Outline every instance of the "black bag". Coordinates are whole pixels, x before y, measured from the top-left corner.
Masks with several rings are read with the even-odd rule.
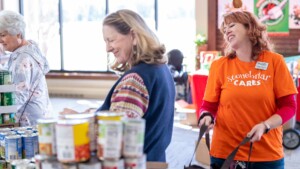
[[[239,145],[230,153],[221,167],[220,167],[215,164],[214,164],[209,168],[212,169],[229,169],[231,164],[234,160],[234,158],[236,154],[240,147],[241,146],[245,144],[250,141],[251,137],[245,137]],[[201,139],[205,133],[208,127],[204,125],[202,125],[200,129],[200,130],[197,143],[191,160],[188,166],[184,166],[184,169],[206,169],[201,166],[191,164],[200,141],[201,141]],[[206,133],[205,137],[206,145],[208,148],[209,151],[210,149],[210,142],[209,133]],[[249,163],[252,150],[252,143],[250,143],[250,147],[248,157],[248,163]],[[246,168],[248,168],[247,166]]]
[[[210,142],[209,133],[207,133],[205,134],[206,130],[207,130],[208,126],[202,125],[200,129],[200,130],[197,143],[195,147],[195,148],[191,161],[190,161],[188,166],[184,166],[184,169],[206,169],[202,167],[197,165],[193,165],[191,164],[194,157],[197,149],[202,137],[203,137],[204,133],[205,135],[206,142],[207,148],[208,146],[208,150],[210,150]]]

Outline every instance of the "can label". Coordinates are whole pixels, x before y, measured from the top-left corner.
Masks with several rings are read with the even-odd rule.
[[[2,93],[1,96],[1,105],[4,106],[9,106],[14,105],[15,101],[13,100],[15,100],[15,96],[13,92],[5,92],[7,93]]]
[[[21,136],[17,135],[10,135],[5,137],[5,160],[8,161],[19,159],[22,159],[22,141]]]
[[[85,161],[89,159],[90,157],[90,152],[89,143],[90,143],[88,131],[89,125],[88,121],[86,121],[74,124],[71,120],[64,120],[64,123],[59,123],[59,121],[56,125],[57,150],[58,159],[60,162],[64,162],[68,163]]]
[[[39,150],[38,143],[38,135],[36,134],[25,134],[23,135],[22,136],[23,153],[23,158],[29,159],[34,157],[37,153],[38,155],[38,148]]]
[[[43,155],[50,155],[48,156],[56,155],[56,146],[55,129],[55,122],[49,123],[43,123],[38,121],[38,133],[39,139],[38,137],[39,147],[39,153]]]
[[[12,83],[12,79],[11,72],[6,70],[0,70],[0,85],[7,85]]]
[[[61,115],[61,118],[64,119],[74,120],[75,119],[84,119],[88,120],[89,124],[89,129],[90,145],[90,150],[92,151],[96,151],[97,140],[96,133],[96,126],[97,128],[95,121],[95,114],[93,113],[82,113],[78,114],[69,114]]]
[[[122,139],[123,133],[123,125],[121,121],[99,121],[98,124],[99,124],[98,135],[98,148],[97,152],[99,160],[107,159],[112,160],[116,160],[120,158],[121,156]]]
[[[144,143],[145,127],[145,120],[143,119],[128,119],[124,121],[124,144],[123,155],[126,157],[136,157],[134,158],[141,157],[143,154]]]

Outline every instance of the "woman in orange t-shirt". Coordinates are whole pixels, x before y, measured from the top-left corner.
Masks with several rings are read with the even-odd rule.
[[[282,55],[272,52],[267,36],[266,28],[252,13],[245,11],[236,11],[224,15],[224,20],[221,26],[221,31],[223,34],[226,45],[225,52],[226,57],[223,57],[213,62],[211,66],[204,96],[199,125],[205,124],[214,129],[210,153],[211,157],[211,166],[221,166],[226,158],[243,139],[246,136],[250,137],[253,144],[252,152],[248,168],[259,169],[264,169],[268,168],[277,169],[284,169],[284,154],[282,144],[282,125],[290,119],[295,114],[296,106],[295,95],[297,91],[292,78],[289,72]],[[241,146],[234,159],[236,163],[247,163],[250,144]]]

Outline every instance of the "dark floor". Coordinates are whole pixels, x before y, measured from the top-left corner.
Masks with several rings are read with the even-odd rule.
[[[180,124],[175,117],[174,124],[172,141],[168,148],[166,152],[167,157],[167,161],[169,165],[169,169],[183,169],[184,165],[188,164],[191,159],[195,146],[195,142],[197,138],[199,130],[193,128],[189,126]],[[51,98],[53,106],[53,112],[56,114],[61,111],[65,108],[71,108],[78,111],[83,111],[89,108],[94,107],[96,108],[103,103],[101,101],[94,99],[85,99],[63,98]],[[285,150],[285,169],[300,169],[300,146],[295,150]]]

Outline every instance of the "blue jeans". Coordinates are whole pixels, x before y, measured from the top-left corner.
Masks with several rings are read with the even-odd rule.
[[[284,169],[284,158],[282,158],[282,159],[274,161],[262,162],[249,162],[249,164],[248,169]],[[224,163],[225,159],[216,158],[211,156],[210,160],[211,162],[211,167],[218,166],[220,169],[223,163]],[[246,162],[245,162],[246,164],[248,163]]]

